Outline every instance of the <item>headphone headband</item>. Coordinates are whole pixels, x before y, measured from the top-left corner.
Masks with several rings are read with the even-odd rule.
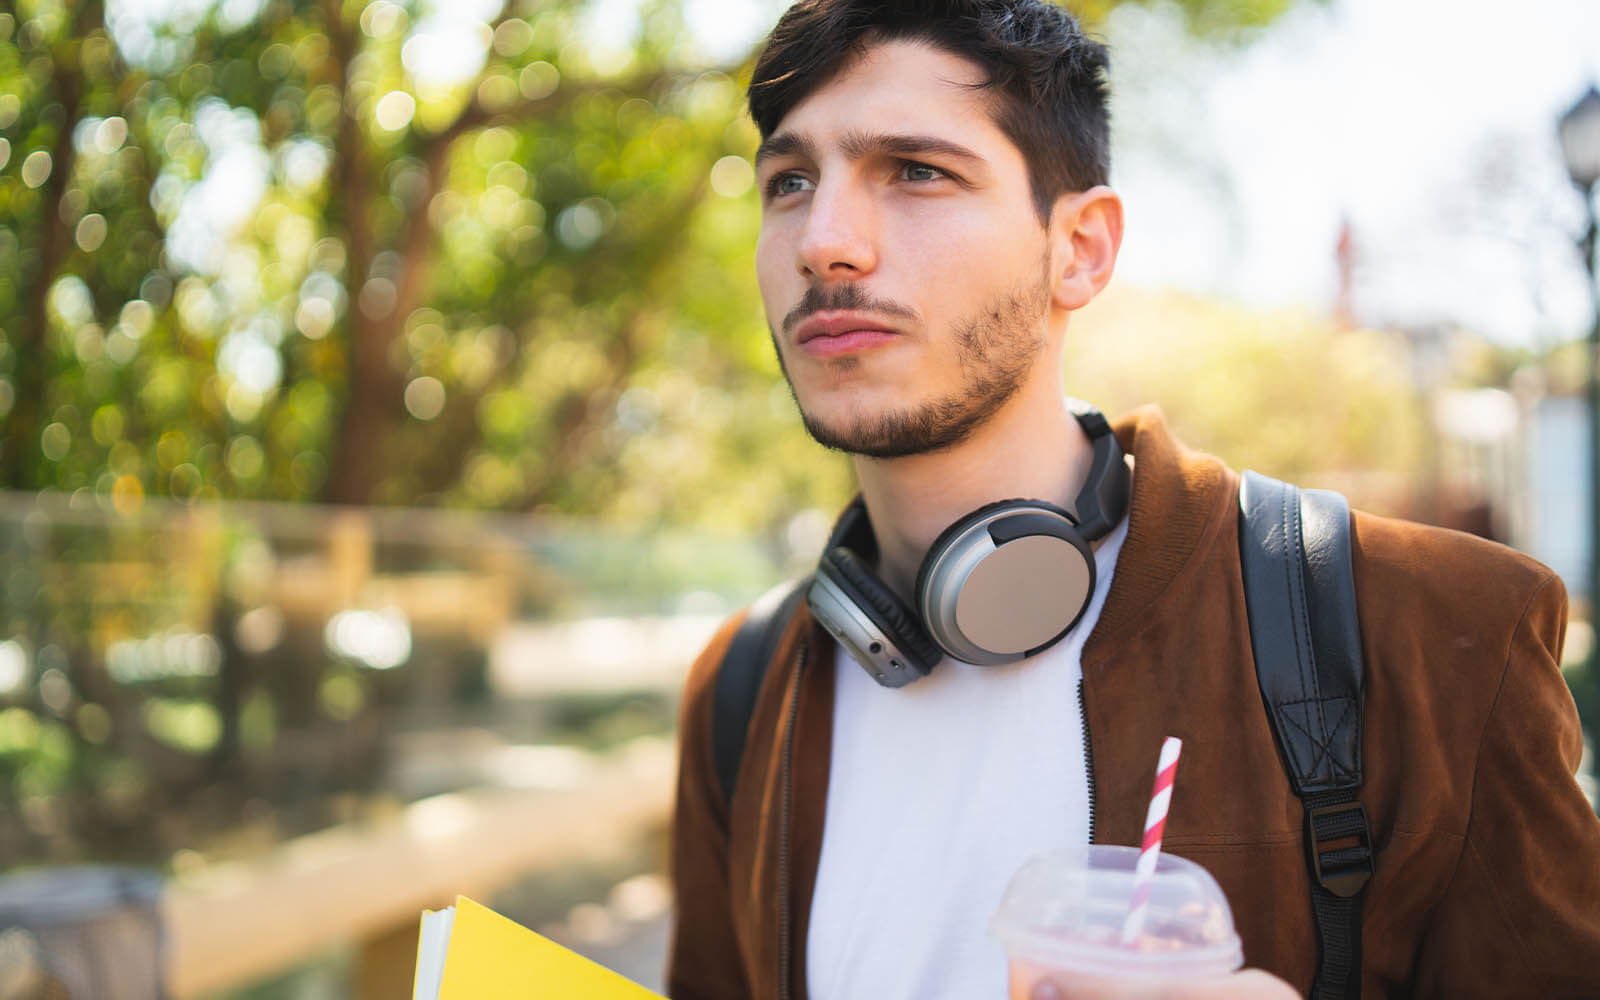
[[[1079,400],[1072,400],[1069,404],[1080,426],[1089,437],[1093,451],[1090,469],[1083,487],[1074,503],[1079,531],[1088,541],[1096,540],[1108,533],[1122,518],[1127,510],[1131,480],[1122,450],[1108,422],[1102,413]]]

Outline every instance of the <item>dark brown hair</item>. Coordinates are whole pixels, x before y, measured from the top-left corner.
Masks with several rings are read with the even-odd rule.
[[[1086,36],[1070,13],[1041,0],[798,0],[781,16],[755,66],[748,94],[749,110],[763,140],[770,138],[786,114],[876,42],[917,39],[973,62],[984,74],[983,88],[993,94],[993,120],[1021,152],[1028,166],[1031,191],[1041,222],[1047,221],[1057,196],[1107,182],[1109,170],[1108,52],[1103,44]]]

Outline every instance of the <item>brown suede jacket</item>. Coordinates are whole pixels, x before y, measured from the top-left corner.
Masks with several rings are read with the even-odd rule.
[[[1361,796],[1373,830],[1376,864],[1363,909],[1364,997],[1600,997],[1600,824],[1573,777],[1582,744],[1573,702],[1557,666],[1568,612],[1563,584],[1549,569],[1507,548],[1459,533],[1357,513],[1352,542],[1367,671]],[[1129,527],[1104,609],[1082,655],[1091,758],[1091,828],[1095,842],[1138,845],[1150,787],[1151,749],[1169,734],[1184,738],[1183,770],[1166,825],[1164,848],[1206,866],[1228,894],[1249,965],[1264,968],[1308,992],[1317,955],[1299,801],[1291,793],[1261,699],[1251,656],[1237,542],[1237,476],[1215,458],[1187,450],[1168,433],[1157,410],[1146,408],[1117,423],[1117,436],[1136,459]],[[806,997],[806,935],[820,849],[831,752],[834,646],[802,607],[783,639],[755,706],[732,807],[724,810],[711,760],[711,682],[739,619],[726,623],[691,670],[681,713],[681,759],[671,860],[678,900],[668,970],[668,993],[677,1000]]]

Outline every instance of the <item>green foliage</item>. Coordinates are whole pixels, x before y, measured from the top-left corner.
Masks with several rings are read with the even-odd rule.
[[[735,81],[715,68],[685,65],[675,43],[681,29],[671,5],[648,9],[629,60],[602,73],[574,38],[583,10],[576,3],[510,4],[495,19],[482,69],[463,78],[438,80],[406,46],[426,9],[413,4],[269,0],[248,23],[230,21],[238,5],[203,6],[175,24],[145,24],[121,6],[36,4],[0,18],[0,126],[7,168],[0,176],[0,469],[6,487],[71,491],[131,513],[148,496],[302,499],[577,511],[639,523],[704,521],[745,528],[842,492],[843,469],[738,496],[715,492],[730,460],[800,457],[806,447],[787,412],[770,404],[775,379],[748,264],[756,213],[739,161],[754,148]]]
[[[27,0],[0,22],[0,487],[57,490],[131,514],[150,496],[373,502],[580,513],[632,527],[674,522],[741,531],[781,524],[802,508],[834,505],[849,487],[844,463],[823,458],[800,432],[773,363],[751,270],[757,214],[748,165],[755,139],[741,109],[740,67],[696,64],[673,0],[644,3],[632,44],[620,53],[582,43],[591,11],[578,0],[509,0],[467,43],[463,71],[440,74],[424,29],[438,9],[419,0],[274,0],[176,5],[155,21],[144,5]],[[1184,6],[1196,33],[1216,35],[1270,21],[1290,0],[1189,0]],[[1077,6],[1094,21],[1118,0],[1090,0]]]
[[[1190,31],[1198,37],[1220,41],[1234,41],[1246,39],[1253,33],[1275,21],[1295,5],[1296,0],[1066,0],[1063,4],[1086,24],[1092,26],[1102,24],[1114,9],[1126,2],[1148,7],[1165,6],[1175,8],[1181,12]]]
[[[1358,505],[1378,512],[1396,512],[1414,487],[1427,432],[1423,411],[1410,379],[1406,346],[1394,335],[1340,328],[1332,321],[1290,312],[1264,313],[1180,295],[1136,295],[1113,289],[1075,318],[1068,334],[1067,389],[1114,412],[1157,400],[1177,434],[1193,447],[1215,453],[1236,468],[1250,468],[1308,485],[1340,489]]]

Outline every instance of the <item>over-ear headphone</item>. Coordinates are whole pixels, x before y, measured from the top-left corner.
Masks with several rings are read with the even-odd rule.
[[[837,523],[806,597],[813,615],[881,685],[897,688],[928,674],[944,654],[977,665],[1010,663],[1048,648],[1068,634],[1087,608],[1095,589],[1096,571],[1090,543],[1108,533],[1125,516],[1131,479],[1122,451],[1103,414],[1083,404],[1074,404],[1074,415],[1092,443],[1093,461],[1073,514],[1043,500],[1011,499],[985,505],[951,524],[929,548],[916,578],[914,611],[872,572],[878,550],[864,502],[857,496]]]

